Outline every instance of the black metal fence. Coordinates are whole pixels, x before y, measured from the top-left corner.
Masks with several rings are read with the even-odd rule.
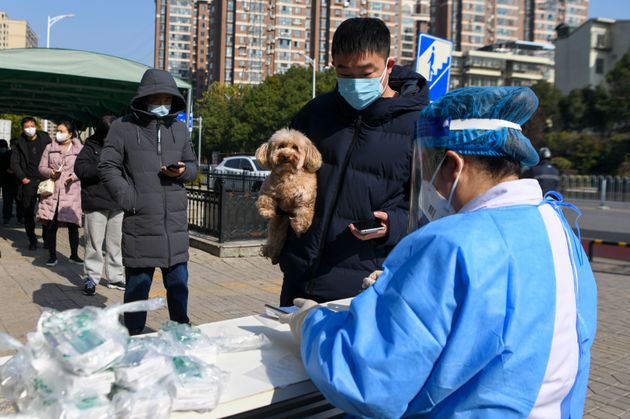
[[[258,239],[266,237],[267,223],[258,213],[255,203],[264,177],[243,175],[214,175],[210,174],[204,184],[199,184],[187,187],[188,203],[188,219],[189,229],[195,231],[217,237],[220,242],[250,239]]]
[[[266,177],[266,175],[255,174],[251,173],[238,174],[224,173],[211,173],[206,174],[206,180],[205,184],[208,189],[219,190],[225,189],[223,190],[234,192],[258,192],[262,184]]]
[[[566,198],[599,200],[603,202],[608,201],[617,201],[630,202],[630,177],[611,176],[579,175],[563,175],[561,178],[561,191]]]
[[[190,230],[217,237],[220,242],[239,240],[265,238],[267,223],[258,213],[255,204],[261,186],[265,176],[247,174],[241,175],[209,173],[203,183],[187,187],[188,201],[188,221]],[[561,179],[561,185],[560,190],[566,198],[630,202],[630,177],[563,175]]]

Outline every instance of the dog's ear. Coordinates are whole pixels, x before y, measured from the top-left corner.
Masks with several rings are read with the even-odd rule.
[[[307,172],[314,173],[321,167],[322,163],[322,157],[320,153],[313,143],[309,140],[307,143],[306,152],[304,163],[304,168]]]
[[[269,168],[268,163],[268,153],[269,143],[265,142],[256,150],[255,157],[258,162],[265,168]]]

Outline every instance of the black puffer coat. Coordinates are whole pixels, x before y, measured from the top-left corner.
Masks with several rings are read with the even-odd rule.
[[[420,112],[428,103],[428,88],[423,77],[403,67],[395,66],[390,76],[389,86],[400,94],[396,97],[379,99],[362,111],[356,111],[336,91],[322,95],[307,104],[294,119],[292,127],[306,134],[316,145],[323,157],[323,165],[318,173],[318,188],[315,216],[311,228],[298,239],[291,229],[279,262],[284,275],[281,305],[290,305],[293,298],[301,296],[325,301],[355,296],[360,290],[363,277],[382,266],[384,260],[395,244],[406,234],[408,219],[410,175],[415,124]],[[351,223],[371,218],[374,211],[386,211],[389,217],[389,234],[386,239],[362,241],[353,236],[347,226]]]
[[[103,140],[95,135],[88,138],[77,158],[74,165],[74,169],[76,176],[81,180],[81,204],[83,211],[94,211],[119,210],[120,206],[116,203],[101,181],[98,170],[103,144]]]
[[[170,74],[166,71],[151,69],[144,74],[137,95],[132,101],[131,108],[133,113],[113,122],[106,138],[99,166],[99,173],[103,183],[116,202],[125,210],[122,247],[124,266],[129,267],[168,267],[187,261],[189,244],[187,216],[187,195],[183,183],[195,179],[197,172],[196,158],[187,128],[182,122],[176,120],[177,113],[185,109],[185,102]],[[146,110],[146,96],[159,93],[167,93],[173,96],[171,113],[163,118],[158,118]],[[161,167],[180,161],[186,163],[186,169],[180,178],[170,178],[160,172]]]

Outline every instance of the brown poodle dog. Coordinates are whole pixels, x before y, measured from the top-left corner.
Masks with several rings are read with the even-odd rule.
[[[309,139],[299,131],[288,129],[281,129],[274,133],[271,138],[257,149],[256,158],[262,166],[270,168],[271,174],[264,180],[256,206],[261,216],[269,221],[267,242],[262,251],[262,255],[270,258],[273,264],[278,263],[279,256],[283,248],[289,224],[298,236],[303,233],[311,226],[314,213],[317,185],[316,171],[320,168],[322,161],[321,154]]]

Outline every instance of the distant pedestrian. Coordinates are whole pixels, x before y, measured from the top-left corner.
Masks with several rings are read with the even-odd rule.
[[[78,178],[74,172],[75,161],[82,148],[82,144],[76,136],[74,125],[69,121],[63,121],[58,124],[54,142],[46,146],[39,165],[39,170],[42,177],[54,180],[54,192],[46,197],[41,197],[37,212],[37,219],[48,225],[45,240],[49,253],[49,258],[45,265],[54,267],[57,263],[57,255],[56,236],[59,225],[67,226],[71,253],[69,259],[71,263],[82,264],[83,260],[78,256],[79,234],[78,229],[81,225],[82,218],[81,201],[81,186]]]
[[[525,170],[521,176],[523,178],[532,178],[538,181],[543,192],[543,195],[552,190],[558,191],[560,184],[560,174],[558,170],[551,162],[552,155],[550,149],[546,147],[542,147],[539,151],[540,162],[537,166],[531,167]]]
[[[18,189],[17,198],[23,210],[24,223],[25,229],[29,242],[29,250],[36,250],[37,246],[37,237],[35,231],[35,214],[37,206],[37,192],[40,181],[44,179],[39,171],[39,165],[44,149],[52,142],[49,136],[46,132],[37,130],[37,125],[36,120],[32,117],[24,117],[21,122],[23,133],[11,142],[16,144],[12,149],[11,162],[11,169],[20,181]],[[46,227],[42,225],[42,237],[46,237]]]
[[[179,323],[188,323],[188,269],[187,265],[189,244],[187,214],[187,196],[184,183],[195,179],[197,172],[196,158],[186,125],[176,119],[177,114],[186,109],[186,103],[171,74],[163,70],[149,69],[144,74],[137,93],[130,106],[132,113],[113,122],[105,140],[99,167],[100,176],[104,185],[116,202],[124,211],[122,250],[126,276],[125,302],[144,300],[148,298],[155,267],[161,268],[167,299],[170,319]],[[131,334],[138,334],[143,331],[146,320],[146,312],[124,314],[125,325]]]
[[[81,204],[85,217],[84,233],[85,237],[85,253],[84,272],[85,276],[84,295],[94,295],[103,273],[104,264],[108,280],[106,287],[124,291],[125,287],[121,248],[123,212],[121,208],[113,199],[102,183],[98,171],[98,167],[105,138],[112,123],[116,118],[110,115],[102,117],[96,126],[95,133],[87,139],[75,162],[74,171],[81,182]],[[105,254],[101,251],[105,242]]]
[[[13,207],[15,202],[16,212],[16,216],[18,224],[23,224],[23,220],[22,209],[17,199],[18,187],[20,182],[11,168],[10,163],[12,152],[11,148],[15,147],[15,141],[12,140],[10,149],[5,140],[0,140],[0,187],[2,188],[3,206],[3,221],[4,225],[8,225],[13,217]]]

